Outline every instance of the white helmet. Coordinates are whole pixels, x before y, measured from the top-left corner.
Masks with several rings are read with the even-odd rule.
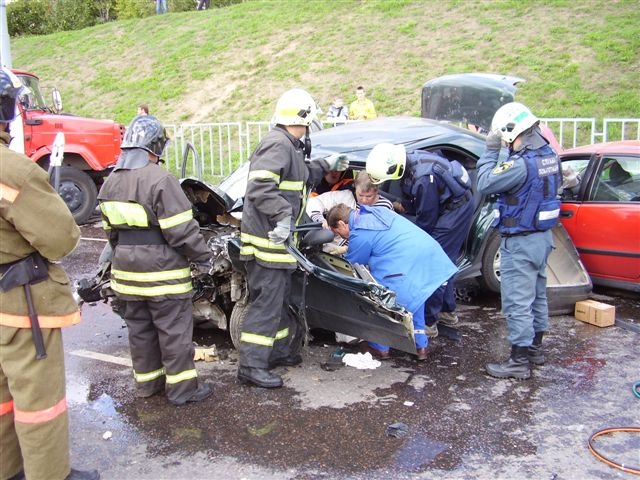
[[[499,132],[503,141],[509,144],[513,142],[520,134],[538,123],[539,119],[523,104],[516,102],[510,102],[500,107],[495,113],[492,120],[491,130]]]
[[[317,108],[316,103],[309,93],[302,89],[297,88],[289,90],[282,94],[277,103],[274,116],[272,120],[275,124],[288,125],[296,125],[309,126],[316,117]]]
[[[375,146],[370,152],[366,161],[366,171],[371,178],[373,184],[379,184],[387,180],[394,180],[399,179],[403,176],[406,164],[406,150],[403,144],[398,145],[387,143],[382,143]]]

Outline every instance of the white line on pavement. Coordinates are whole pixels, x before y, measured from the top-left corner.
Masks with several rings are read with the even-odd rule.
[[[127,358],[118,357],[101,353],[83,350],[74,350],[69,353],[76,356],[92,359],[99,360],[106,362],[113,363],[129,367],[132,367],[131,359]]]
[[[81,236],[80,240],[92,241],[103,242],[107,242],[107,239],[100,238],[82,237]]]

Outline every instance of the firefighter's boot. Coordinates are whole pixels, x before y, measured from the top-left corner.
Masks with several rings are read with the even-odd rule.
[[[100,476],[97,470],[84,471],[78,470],[71,468],[69,475],[64,480],[99,480]]]
[[[246,367],[240,366],[238,370],[237,377],[241,383],[250,383],[263,388],[277,388],[282,387],[283,383],[282,378],[278,375],[269,371],[267,369],[251,367]]]
[[[535,334],[532,345],[528,347],[528,358],[530,363],[534,365],[543,365],[545,362],[545,357],[544,352],[542,346],[542,340],[545,332],[535,332]]]
[[[486,365],[486,370],[489,375],[496,378],[505,378],[528,379],[531,374],[528,356],[528,351],[529,347],[512,345],[511,354],[509,358],[504,363],[490,363]]]

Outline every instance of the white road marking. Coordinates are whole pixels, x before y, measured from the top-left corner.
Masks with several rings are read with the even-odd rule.
[[[117,364],[129,367],[132,367],[132,363],[130,358],[123,358],[91,351],[81,350],[70,351],[70,354],[77,356],[91,359],[100,360],[105,362]]]
[[[91,241],[102,242],[106,242],[109,240],[102,238],[98,238],[84,237],[80,237],[80,240]]]

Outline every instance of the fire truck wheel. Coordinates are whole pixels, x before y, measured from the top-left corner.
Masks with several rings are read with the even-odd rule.
[[[59,193],[69,208],[77,224],[83,224],[89,219],[95,210],[97,199],[97,188],[94,182],[89,175],[82,171],[73,167],[61,167],[60,178]]]

